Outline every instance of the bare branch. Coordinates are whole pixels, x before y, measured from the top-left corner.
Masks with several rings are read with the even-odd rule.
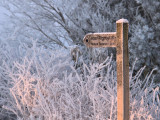
[[[61,46],[65,48],[66,50],[67,48],[60,40],[58,41],[52,38],[43,31],[39,26],[32,18],[30,15],[25,12],[23,13],[30,18],[32,22],[36,25],[37,28],[33,27],[32,28],[39,31],[45,36],[52,41]],[[29,25],[28,24],[28,26],[29,26]]]

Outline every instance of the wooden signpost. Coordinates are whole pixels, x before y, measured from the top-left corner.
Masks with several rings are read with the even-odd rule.
[[[115,47],[117,52],[116,54],[117,68],[117,119],[120,120],[129,120],[129,64],[128,45],[128,20],[124,19],[119,19],[121,20],[116,21],[116,32],[104,33],[91,33],[86,35],[83,40],[84,44],[88,47],[96,48],[105,47]]]

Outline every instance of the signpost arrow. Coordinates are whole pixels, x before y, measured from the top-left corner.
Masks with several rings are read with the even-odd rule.
[[[129,120],[129,64],[128,45],[128,20],[124,19],[119,19],[121,20],[116,21],[116,32],[104,33],[91,33],[86,35],[83,40],[84,44],[88,47],[94,48],[107,47],[116,47],[116,51],[117,51],[116,55],[117,67],[117,119],[120,120]]]
[[[86,46],[89,47],[116,47],[116,32],[112,32],[110,33],[90,33],[85,36],[84,40],[83,40]]]

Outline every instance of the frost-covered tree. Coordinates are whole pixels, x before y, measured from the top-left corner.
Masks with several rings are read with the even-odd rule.
[[[159,39],[160,41],[160,35],[159,33],[160,29],[159,24],[160,26],[160,17],[159,13],[160,11],[159,4],[160,6],[160,1],[158,0],[151,1],[147,0],[146,1],[142,0],[136,0],[137,5],[136,12],[135,22],[136,23],[132,24],[132,35],[130,39],[131,59],[135,56],[140,59],[138,67],[139,66],[141,66],[146,65],[148,70],[146,71],[148,71],[154,67],[160,67],[160,60],[159,62],[160,55],[159,57],[160,44]],[[158,77],[157,76],[157,81],[159,81]]]
[[[33,38],[38,39],[39,43],[47,47],[53,48],[58,45],[59,46],[66,48],[73,45],[78,45],[82,51],[82,53],[86,55],[85,49],[81,49],[82,46],[84,46],[82,40],[85,34],[91,32],[107,32],[116,31],[115,21],[121,18],[125,18],[129,20],[129,47],[130,58],[131,64],[135,58],[139,58],[139,64],[136,69],[137,70],[141,67],[145,65],[147,66],[146,71],[150,71],[152,68],[160,66],[159,56],[158,52],[160,47],[159,38],[159,33],[160,29],[159,24],[159,13],[159,9],[160,0],[149,1],[151,0],[134,0],[130,1],[124,0],[116,0],[112,1],[106,0],[61,0],[62,1],[54,0],[30,0],[24,1],[14,0],[2,0],[1,3],[13,14],[9,15],[13,22],[13,26],[17,27],[18,34],[17,39],[22,40],[29,44],[28,38]],[[111,53],[115,53],[115,50],[111,49],[104,50],[98,49],[98,51],[94,49],[89,50],[92,58],[95,56],[100,56],[104,58]]]

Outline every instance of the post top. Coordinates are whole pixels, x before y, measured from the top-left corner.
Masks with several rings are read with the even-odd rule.
[[[126,19],[122,19],[124,18],[120,19],[117,21],[115,22],[118,23],[128,23],[128,20]]]

